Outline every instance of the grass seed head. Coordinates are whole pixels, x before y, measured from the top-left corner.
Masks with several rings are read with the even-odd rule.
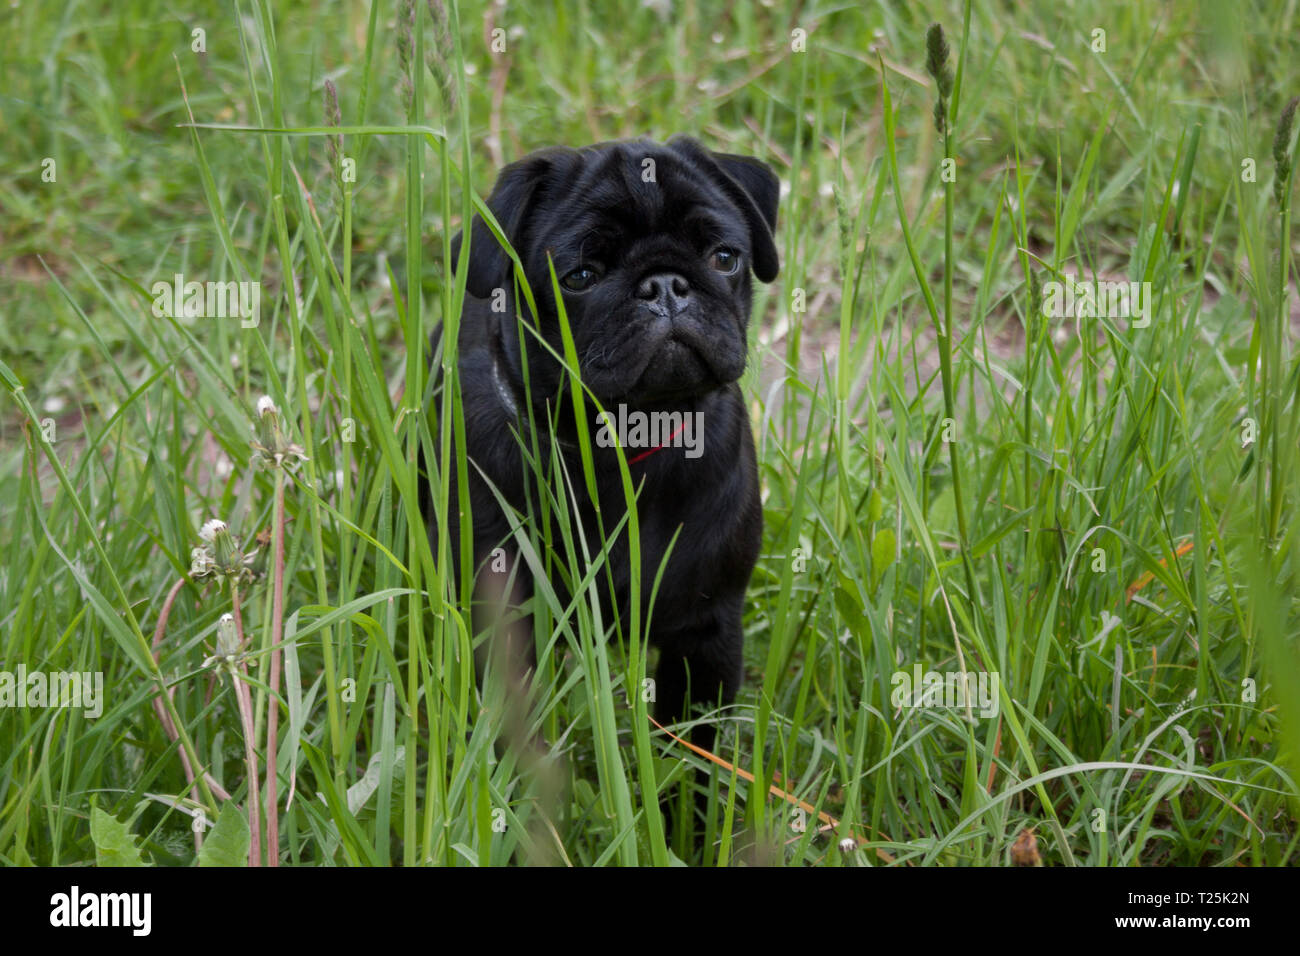
[[[454,109],[456,100],[456,88],[451,64],[454,62],[454,48],[452,42],[448,15],[443,0],[428,0],[428,10],[435,29],[435,43],[429,47],[426,57],[426,64],[436,81],[447,111]]]
[[[940,134],[947,134],[947,103],[954,87],[954,75],[949,64],[950,50],[942,26],[936,22],[930,25],[926,37],[927,60],[926,69],[935,80],[938,96],[934,112],[935,125]]]
[[[1272,148],[1273,157],[1276,166],[1274,185],[1274,197],[1280,208],[1285,206],[1286,191],[1291,172],[1292,158],[1289,149],[1294,120],[1300,97],[1293,97],[1287,104],[1281,114]]]
[[[341,126],[341,110],[339,104],[337,89],[332,80],[326,79],[324,83],[324,111],[325,125],[337,128]],[[326,144],[328,162],[332,177],[341,189],[341,161],[343,149],[343,136],[339,134],[328,136]]]
[[[409,113],[413,92],[411,73],[411,62],[413,58],[415,8],[413,0],[400,0],[397,21],[397,51],[400,77],[399,82],[399,91],[405,112]]]

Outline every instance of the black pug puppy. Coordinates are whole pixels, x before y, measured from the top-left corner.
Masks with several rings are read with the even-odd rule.
[[[519,257],[539,311],[534,328],[559,355],[564,354],[547,258],[559,276],[583,381],[611,415],[601,421],[589,410],[596,482],[606,530],[617,526],[626,505],[611,435],[621,431],[634,485],[640,484],[641,600],[646,606],[663,557],[679,528],[652,610],[650,640],[659,650],[654,713],[664,725],[687,715],[691,704],[731,703],[742,680],[742,602],[760,547],[762,517],[754,442],[737,381],[745,368],[753,276],[770,283],[779,271],[774,239],[780,182],[768,166],[752,158],[712,152],[680,136],[663,145],[644,140],[541,150],[504,168],[487,203]],[[526,331],[521,342],[515,317],[534,323],[525,300],[515,294],[513,263],[480,218],[474,219],[459,348],[474,535],[476,599],[520,606],[532,590],[526,567],[516,559],[509,521],[479,471],[486,475],[513,507],[532,517],[540,513],[519,442],[533,418],[545,463],[551,460],[546,416],[563,399],[563,411],[555,417],[560,452],[580,503],[573,514],[594,554],[602,547],[599,526],[582,475],[569,386],[559,362]],[[630,598],[627,536],[624,531],[611,549],[610,567],[598,572],[605,621],[627,620]],[[502,546],[512,556],[513,592],[487,580],[507,578],[491,555]],[[508,653],[532,667],[532,640]],[[714,730],[701,724],[692,739],[711,748]],[[451,521],[452,555],[459,554],[458,521]],[[556,592],[568,598],[562,581],[554,580]]]

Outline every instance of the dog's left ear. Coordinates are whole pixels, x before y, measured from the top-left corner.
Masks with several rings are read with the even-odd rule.
[[[753,253],[753,272],[762,282],[771,282],[779,273],[779,260],[773,236],[776,227],[780,188],[779,178],[766,163],[748,156],[710,151],[689,137],[675,137],[667,144],[677,153],[686,157],[709,174],[740,209],[750,230]]]
[[[500,174],[486,204],[498,221],[506,238],[518,254],[524,243],[530,211],[540,197],[547,179],[556,168],[572,160],[574,151],[561,148],[552,148],[537,151],[505,167]],[[496,288],[509,286],[513,273],[511,259],[481,217],[475,214],[472,224],[470,256],[468,266],[467,289],[472,296],[489,299]],[[454,269],[460,255],[463,232],[454,238],[451,253]]]

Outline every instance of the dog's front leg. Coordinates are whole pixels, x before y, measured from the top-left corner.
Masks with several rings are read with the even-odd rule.
[[[655,700],[655,719],[665,726],[692,717],[692,705],[709,708],[719,704],[725,706],[734,700],[741,684],[743,665],[743,639],[740,616],[738,612],[711,626],[678,632],[661,640],[660,657],[656,675]],[[703,721],[691,728],[689,738],[695,745],[711,750],[717,737],[713,721]]]

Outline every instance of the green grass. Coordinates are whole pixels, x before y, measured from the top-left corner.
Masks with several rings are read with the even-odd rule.
[[[1296,861],[1300,718],[1297,505],[1300,426],[1290,177],[1274,190],[1277,117],[1300,88],[1296,12],[1280,2],[1225,15],[1211,2],[1172,14],[1164,4],[1036,3],[1015,13],[952,2],[904,10],[891,6],[676,3],[671,18],[638,4],[451,4],[445,34],[422,3],[404,55],[398,3],[209,4],[192,16],[150,1],[73,3],[57,11],[26,3],[0,13],[0,166],[0,669],[103,672],[104,710],[0,708],[0,863],[49,865],[129,858],[179,866],[247,856],[250,760],[260,767],[261,806],[277,806],[282,864],[742,863],[1003,865],[1026,827],[1047,865],[1287,865]],[[636,690],[653,665],[640,622],[600,620],[601,555],[634,519],[591,542],[570,528],[548,543],[521,521],[516,537],[531,561],[577,581],[571,606],[543,588],[534,607],[542,670],[523,706],[475,680],[465,581],[449,580],[447,542],[428,548],[416,494],[418,451],[431,452],[445,499],[459,405],[430,421],[427,332],[457,317],[463,290],[449,242],[503,163],[543,145],[683,132],[769,161],[789,186],[781,208],[782,277],[756,294],[749,396],[763,482],[765,541],[745,613],[747,681],[720,734],[706,840],[664,835],[658,791],[688,804],[700,758],[655,729]],[[201,524],[220,516],[245,548],[267,535],[239,592],[247,682],[209,661],[233,592],[189,573]],[[153,317],[151,286],[179,272],[188,279],[261,282],[261,322]],[[1152,321],[1043,316],[1043,283],[1092,276],[1151,282]],[[892,703],[894,676],[915,667],[998,675],[997,716]],[[250,463],[256,401],[270,394],[308,458],[290,473]],[[945,25],[954,75],[947,136],[936,130],[924,35],[934,20]],[[534,462],[556,512],[586,478]],[[153,704],[160,683],[186,759],[211,775],[192,781]],[[283,587],[275,558],[277,484],[284,483]],[[344,182],[329,148],[337,132],[357,178]],[[267,788],[268,728],[276,720],[277,788]],[[197,851],[193,814],[222,822]],[[234,689],[249,688],[250,756]],[[325,80],[337,85],[340,126],[330,125]],[[511,745],[539,728],[551,753]],[[176,591],[153,664],[154,628]],[[492,27],[504,29],[505,53],[487,47]]]

